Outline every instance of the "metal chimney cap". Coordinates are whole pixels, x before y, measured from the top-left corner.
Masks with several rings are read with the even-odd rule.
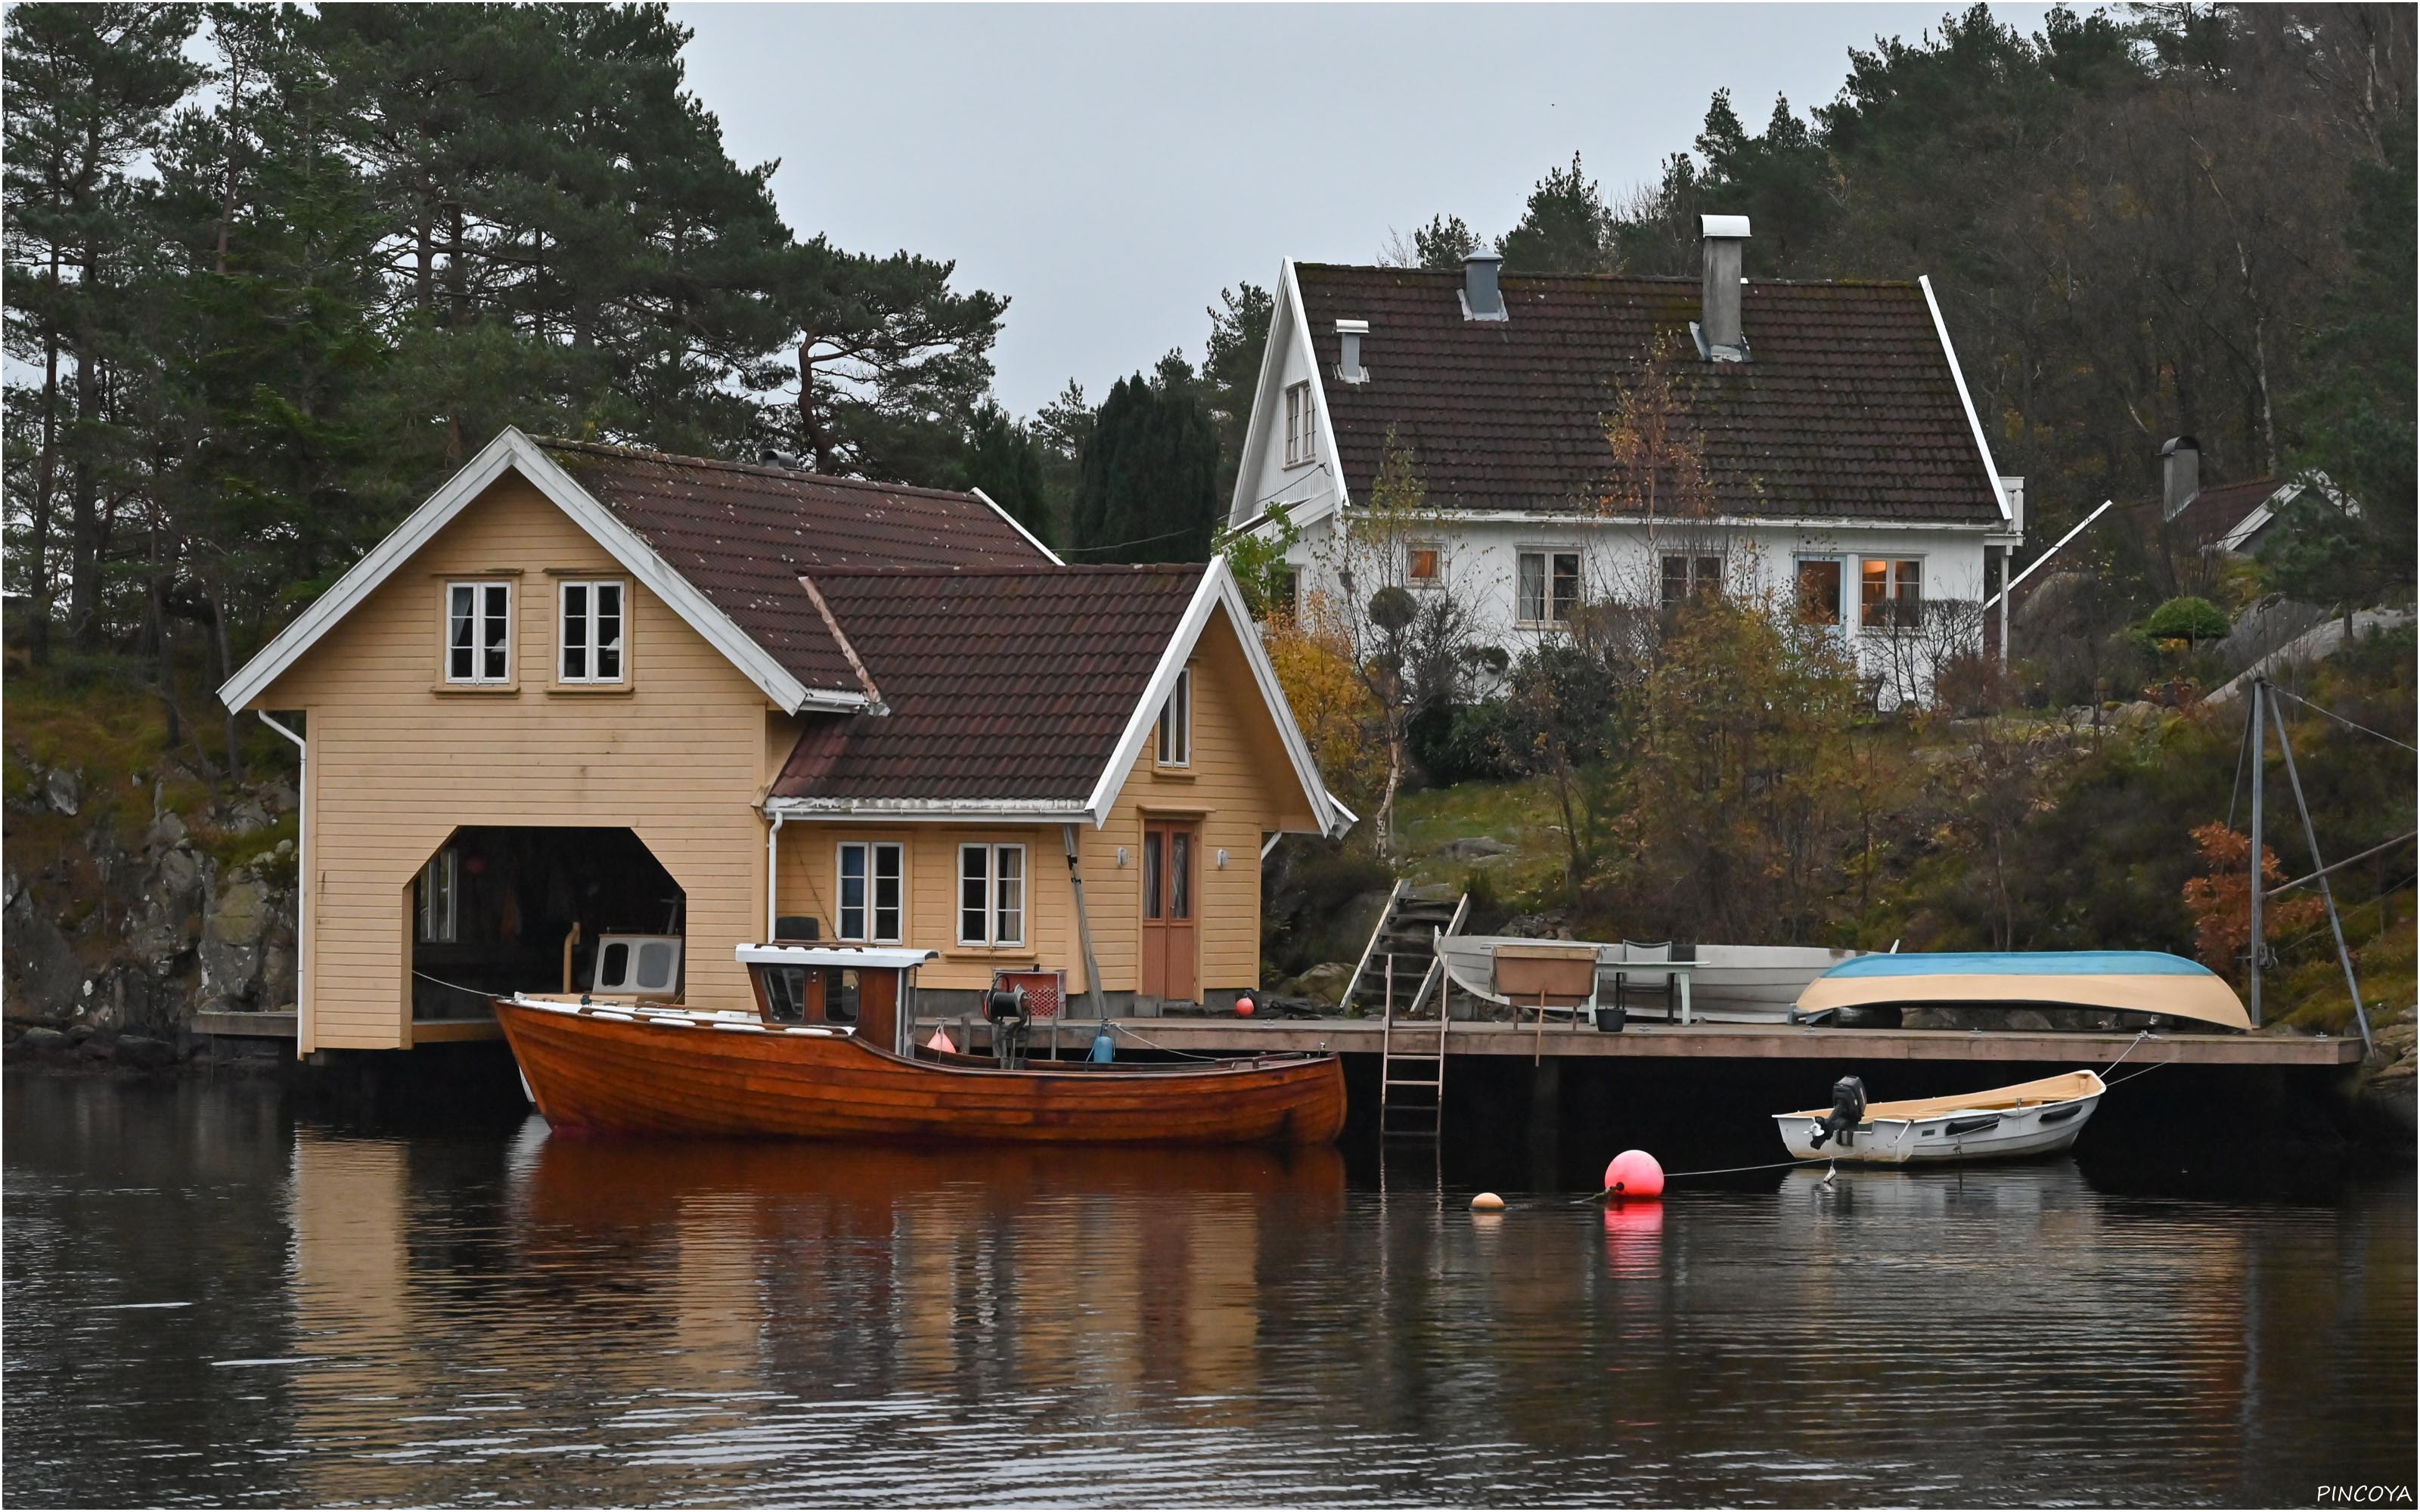
[[[2181,435],[2171,439],[2163,444],[2157,455],[2164,457],[2171,455],[2182,451],[2199,452],[2197,440],[2190,435]]]
[[[1750,239],[1750,219],[1744,215],[1704,214],[1699,217],[1701,224],[1701,236],[1706,239]]]
[[[1364,319],[1347,319],[1340,318],[1334,323],[1337,334],[1366,334],[1370,330],[1370,323]]]
[[[1492,263],[1500,264],[1504,260],[1501,255],[1494,252],[1485,250],[1474,250],[1465,255],[1464,261],[1466,266],[1473,263]]]

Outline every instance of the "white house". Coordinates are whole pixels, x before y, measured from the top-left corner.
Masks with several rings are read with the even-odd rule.
[[[1557,629],[1584,595],[1668,599],[1715,581],[1765,590],[1854,640],[1869,674],[1889,669],[1891,640],[1929,614],[2005,643],[1982,614],[2023,535],[2023,479],[1999,477],[1929,282],[1752,282],[1741,276],[1745,217],[1703,216],[1702,279],[1611,275],[1499,276],[1498,257],[1478,253],[1460,272],[1286,262],[1229,518],[1230,530],[1268,531],[1278,504],[1301,534],[1287,555],[1307,585],[1333,563],[1342,520],[1368,503],[1390,435],[1421,467],[1437,540],[1408,542],[1400,574],[1412,586],[1450,581],[1508,649]],[[1607,439],[1608,421],[1662,345],[1679,433],[1701,451],[1714,496],[1713,517],[1678,522],[1647,514],[1637,478],[1624,480]]]

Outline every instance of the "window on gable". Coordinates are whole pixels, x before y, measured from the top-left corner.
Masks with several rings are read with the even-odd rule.
[[[502,684],[511,681],[511,585],[507,582],[452,582],[447,591],[448,616],[446,682],[462,684]]]
[[[1723,581],[1723,558],[1718,555],[1663,554],[1660,559],[1660,604],[1668,610],[1687,599],[1702,594],[1716,594],[1721,592]]]
[[[1310,385],[1307,381],[1290,386],[1286,392],[1287,421],[1285,459],[1288,467],[1303,465],[1316,460],[1314,408],[1311,399]]]
[[[836,933],[841,940],[859,943],[897,944],[902,940],[903,847],[898,843],[851,841],[839,845]]]
[[[618,580],[566,581],[560,585],[561,625],[558,680],[566,683],[610,684],[622,682],[624,671],[625,584]]]
[[[1025,846],[1013,844],[967,844],[960,846],[960,913],[958,943],[972,946],[1016,946],[1024,944],[1025,899]]]
[[[1913,629],[1920,626],[1923,598],[1921,559],[1863,559],[1860,577],[1861,625],[1869,629]]]
[[[1580,555],[1576,552],[1524,551],[1517,555],[1516,586],[1516,618],[1523,624],[1537,625],[1570,622],[1578,605],[1580,586]]]
[[[1190,765],[1191,700],[1190,667],[1181,670],[1158,717],[1156,755],[1157,764],[1162,766],[1182,767]]]

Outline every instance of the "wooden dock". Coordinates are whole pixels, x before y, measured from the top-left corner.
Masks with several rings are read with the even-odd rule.
[[[2333,1068],[2358,1064],[2364,1052],[2359,1039],[2256,1034],[2161,1034],[2141,1041],[2126,1032],[1969,1031],[1838,1028],[1779,1025],[1714,1024],[1642,1026],[1635,1022],[1617,1034],[1551,1023],[1542,1034],[1528,1025],[1455,1022],[1448,1038],[1448,1057],[1539,1057],[1544,1059],[1642,1059],[1993,1062],[2065,1066],[2107,1064],[2125,1052],[2127,1064],[2180,1063],[2232,1067]],[[1224,1055],[1320,1050],[1377,1056],[1384,1031],[1378,1019],[1253,1020],[1171,1017],[1117,1020],[1121,1054],[1156,1046],[1172,1052]],[[1060,1032],[1073,1041],[1089,1041],[1094,1021],[1071,1017]],[[956,1035],[960,1021],[953,1017],[919,1021],[919,1039],[945,1025]]]

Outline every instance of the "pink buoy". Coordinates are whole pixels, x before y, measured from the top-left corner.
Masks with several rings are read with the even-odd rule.
[[[1665,1176],[1662,1168],[1653,1156],[1640,1149],[1629,1149],[1618,1154],[1609,1164],[1605,1172],[1604,1192],[1611,1196],[1638,1199],[1660,1198],[1664,1191]]]
[[[1255,1011],[1255,1006],[1250,995],[1239,995],[1235,1002],[1234,1011],[1238,1016],[1247,1017],[1252,1016]]]

